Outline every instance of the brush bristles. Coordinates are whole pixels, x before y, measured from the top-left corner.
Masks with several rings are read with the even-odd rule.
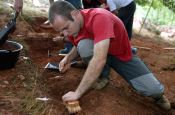
[[[70,101],[72,102],[67,102],[66,107],[68,109],[69,113],[72,113],[70,114],[75,113],[76,113],[82,110],[81,109],[81,108],[79,104],[79,101]]]

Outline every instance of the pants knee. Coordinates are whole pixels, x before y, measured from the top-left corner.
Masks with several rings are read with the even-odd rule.
[[[147,89],[144,91],[146,95],[146,96],[155,97],[156,97],[163,94],[164,88],[161,83],[160,85],[159,83],[159,85],[155,85],[154,87],[151,87]]]
[[[137,88],[138,89],[135,88],[138,93],[142,95],[147,96],[154,97],[152,98],[158,97],[163,94],[164,90],[164,87],[162,85],[158,85],[158,86],[151,87],[141,88],[143,89],[139,88],[141,89]]]
[[[159,96],[157,95],[162,95],[164,91],[164,86],[154,77],[152,73],[145,75],[134,79],[130,81],[132,85],[137,92],[141,94],[147,96],[149,96],[154,97],[152,98]]]
[[[83,60],[84,62],[88,64],[91,59],[93,55],[94,44],[92,39],[84,39],[80,41],[77,46],[77,50],[80,56]]]

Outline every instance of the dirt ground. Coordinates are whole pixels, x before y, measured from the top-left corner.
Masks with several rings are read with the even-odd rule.
[[[17,27],[15,31],[8,39],[21,43],[24,47],[20,54],[19,60],[14,68],[0,71],[0,115],[27,115],[32,114],[39,115],[43,114],[48,115],[67,115],[68,113],[61,99],[62,95],[71,90],[75,90],[79,83],[86,69],[80,68],[72,68],[64,74],[61,74],[57,71],[43,69],[48,62],[59,62],[62,58],[57,55],[59,50],[64,47],[62,43],[53,42],[52,38],[58,35],[54,30],[48,28],[46,29],[41,28],[40,25],[47,19],[40,17],[33,17],[31,23],[26,22],[25,20],[19,19],[17,21]],[[82,108],[81,112],[77,113],[77,115],[148,115],[159,115],[164,114],[175,115],[174,108],[170,111],[164,111],[157,107],[152,99],[145,97],[141,96],[134,91],[132,89],[118,74],[111,70],[111,75],[110,82],[108,86],[101,90],[91,90],[84,95],[80,100],[80,104]],[[165,94],[170,101],[174,103],[175,100],[175,50],[168,50],[162,49],[168,47],[172,47],[171,45],[164,42],[159,39],[139,36],[134,34],[132,42],[132,45],[138,47],[138,55],[149,67],[160,81],[164,84],[165,88]],[[6,24],[7,20],[7,14],[1,12],[0,21],[0,27]],[[39,97],[46,97],[50,99],[46,102],[34,100]],[[48,50],[52,56],[48,58]],[[58,80],[56,76],[61,76]]]

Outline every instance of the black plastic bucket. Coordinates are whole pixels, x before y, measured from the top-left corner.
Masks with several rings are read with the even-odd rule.
[[[0,48],[0,70],[13,68],[18,60],[19,54],[20,52],[23,48],[24,47],[20,44],[16,42],[7,40],[3,46],[1,47]]]

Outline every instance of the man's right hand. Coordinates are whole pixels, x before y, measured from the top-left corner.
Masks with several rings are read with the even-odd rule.
[[[18,13],[22,11],[23,4],[23,0],[15,0],[14,4],[14,8],[17,13],[18,11]]]
[[[62,74],[63,73],[68,70],[71,66],[71,65],[67,58],[65,57],[60,61],[59,66],[59,70]]]

